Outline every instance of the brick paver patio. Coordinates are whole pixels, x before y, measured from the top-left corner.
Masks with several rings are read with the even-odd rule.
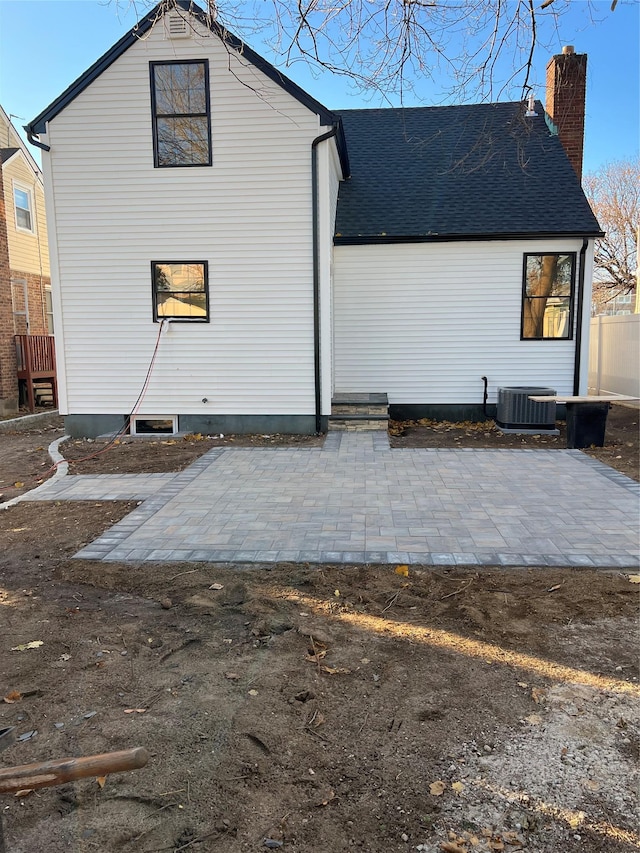
[[[328,562],[637,567],[640,485],[576,450],[461,450],[390,449],[386,433],[329,433],[323,447],[213,449],[180,474],[64,477],[42,487],[32,499],[100,500],[138,498],[144,503],[75,556],[82,558],[121,561]]]

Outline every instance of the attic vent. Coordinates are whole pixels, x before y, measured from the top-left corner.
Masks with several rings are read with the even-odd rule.
[[[188,38],[190,35],[190,28],[186,18],[174,11],[166,15],[165,20],[165,25],[168,37],[173,39],[176,38]]]

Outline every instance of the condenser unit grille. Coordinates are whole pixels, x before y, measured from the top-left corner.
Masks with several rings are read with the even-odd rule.
[[[550,387],[532,386],[516,386],[514,387],[498,388],[496,424],[503,429],[552,430],[555,426],[555,402],[535,402],[529,399],[530,396],[555,396],[556,391]]]

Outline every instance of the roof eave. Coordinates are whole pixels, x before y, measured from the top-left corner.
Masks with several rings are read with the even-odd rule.
[[[34,119],[24,127],[27,132],[37,135],[46,132],[46,125],[70,103],[157,22],[167,10],[160,2],[127,33],[79,77],[57,98]],[[238,52],[274,82],[279,85],[293,97],[317,115],[322,125],[341,125],[341,120],[338,115],[329,110],[251,49],[238,38],[215,22],[211,23],[206,13],[190,0],[175,0],[174,5],[191,14],[232,48]],[[342,146],[346,159],[346,145],[342,132],[340,150]]]
[[[448,242],[529,239],[594,239],[604,237],[604,231],[582,231],[548,232],[537,231],[539,232],[499,232],[476,234],[450,234],[406,235],[402,236],[392,235],[338,235],[334,236],[334,245],[358,245]]]

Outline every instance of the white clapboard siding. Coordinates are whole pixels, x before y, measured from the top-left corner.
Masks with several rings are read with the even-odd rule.
[[[52,151],[44,159],[55,203],[58,273],[61,286],[60,319],[64,340],[62,410],[66,413],[123,414],[133,405],[143,384],[160,326],[152,322],[150,261],[209,261],[210,324],[172,324],[162,341],[141,414],[308,414],[314,411],[312,223],[311,196],[311,142],[322,130],[317,116],[243,60],[231,57],[214,36],[167,41],[161,25],[134,45],[49,123],[47,139]],[[213,167],[153,168],[149,70],[150,60],[209,59]]]
[[[482,402],[482,375],[489,378],[490,400],[494,402],[498,386],[549,384],[561,394],[573,393],[574,341],[520,341],[523,252],[580,251],[582,240],[551,240],[464,242],[335,247],[334,254],[334,358],[336,391],[387,392],[391,404],[425,403],[457,404]]]

